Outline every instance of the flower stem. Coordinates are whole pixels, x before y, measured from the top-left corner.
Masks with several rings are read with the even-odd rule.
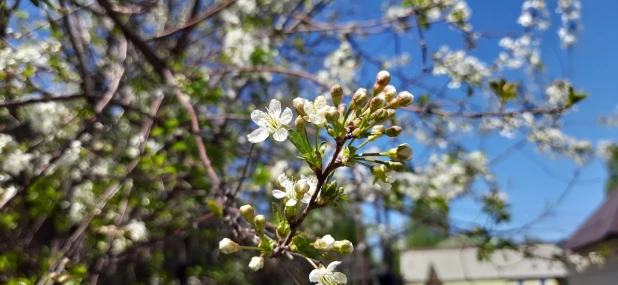
[[[307,257],[305,257],[308,262],[316,269],[320,268],[315,264],[313,260]]]

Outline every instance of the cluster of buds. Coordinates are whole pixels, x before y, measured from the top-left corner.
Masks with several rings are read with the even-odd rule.
[[[316,249],[326,251],[334,250],[339,253],[346,255],[352,254],[354,248],[353,244],[348,240],[343,240],[337,241],[330,235],[326,235],[321,238],[317,239],[311,245]]]
[[[337,168],[359,164],[370,168],[375,177],[374,182],[384,188],[392,182],[387,174],[391,171],[406,171],[404,163],[412,158],[414,150],[407,144],[403,144],[384,152],[362,153],[360,148],[384,136],[395,138],[402,134],[402,127],[393,124],[397,109],[406,107],[413,103],[415,97],[407,91],[398,93],[395,87],[390,85],[391,77],[387,71],[380,71],[371,90],[361,88],[356,90],[349,101],[345,103],[343,87],[335,84],[330,91],[331,103],[323,96],[317,96],[313,101],[303,98],[293,99],[293,107],[297,115],[294,121],[294,129],[287,125],[293,118],[292,110],[288,107],[282,110],[280,101],[272,99],[266,112],[256,110],[252,112],[251,119],[260,127],[247,136],[250,142],[257,143],[271,137],[277,142],[289,139],[300,153],[299,158],[305,161],[315,173],[308,177],[301,175],[299,180],[282,173],[277,179],[272,194],[280,203],[273,203],[273,221],[276,237],[276,241],[264,234],[267,219],[262,215],[256,215],[252,207],[248,205],[241,207],[240,211],[245,220],[252,226],[259,240],[258,247],[241,246],[228,239],[222,240],[220,245],[221,253],[232,253],[242,249],[252,249],[261,251],[261,255],[253,257],[248,266],[253,270],[260,270],[264,265],[265,255],[276,258],[286,251],[304,255],[314,268],[309,277],[310,281],[320,284],[346,284],[347,278],[343,273],[333,271],[340,262],[335,261],[326,267],[322,264],[316,266],[313,257],[320,256],[331,260],[334,254],[350,255],[355,248],[349,240],[336,240],[330,235],[326,235],[311,242],[298,232],[298,227],[311,210],[329,206],[335,207],[339,201],[344,201],[348,199],[343,187],[339,187],[336,180],[331,180]],[[324,129],[335,142],[335,149],[330,158],[324,158],[328,143],[320,140],[320,131]],[[307,132],[312,124],[315,132]]]
[[[255,215],[255,211],[251,205],[244,205],[239,209],[242,216],[254,229],[257,237],[259,237],[260,241],[257,247],[251,246],[243,246],[235,242],[228,238],[225,238],[220,241],[219,246],[220,252],[224,254],[229,254],[237,252],[243,249],[252,250],[259,250],[262,254],[259,256],[254,256],[251,260],[248,266],[251,270],[256,271],[264,267],[264,255],[269,254],[276,242],[267,237],[264,233],[266,226],[267,220],[264,215]]]

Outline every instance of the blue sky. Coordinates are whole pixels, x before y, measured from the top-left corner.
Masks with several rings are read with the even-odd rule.
[[[553,207],[552,214],[516,233],[517,237],[529,236],[550,241],[558,241],[568,237],[604,200],[604,185],[607,174],[603,162],[597,159],[582,169],[577,183],[567,191],[561,202],[557,204],[556,200],[566,189],[576,164],[565,160],[553,160],[536,152],[534,146],[527,146],[513,153],[493,167],[504,191],[509,195],[513,217],[511,223],[501,228],[517,228],[538,218],[547,204]],[[560,47],[560,41],[556,32],[562,22],[555,13],[556,1],[549,0],[549,10],[552,16],[552,25],[543,35],[542,56],[547,68],[547,77],[551,80],[569,75],[576,89],[582,89],[591,96],[578,105],[579,110],[564,116],[565,127],[564,132],[573,137],[591,139],[595,144],[598,139],[618,139],[616,129],[603,128],[594,123],[598,115],[615,113],[618,103],[617,87],[618,75],[614,68],[618,63],[618,34],[611,30],[618,25],[618,1],[583,1],[582,20],[584,29],[576,46],[568,52]],[[473,11],[471,23],[477,31],[491,31],[501,33],[521,33],[523,28],[515,22],[519,16],[523,0],[494,1],[482,0],[469,0],[468,4]],[[434,26],[425,36],[431,53],[445,43],[455,49],[462,47],[461,37],[443,24]],[[484,224],[485,218],[479,215],[479,205],[465,199],[453,203],[451,217],[463,227],[467,222]],[[351,20],[359,21],[380,17],[380,1],[365,0],[363,4],[350,6],[354,14],[347,16]],[[420,69],[420,51],[415,31],[411,37],[401,37],[402,49],[411,54],[414,67],[405,71],[415,75]],[[497,39],[479,39],[477,50],[472,54],[490,63],[498,53]],[[519,136],[512,140],[493,137],[484,140],[489,159],[494,157],[523,137]],[[366,51],[391,55],[395,52],[393,38],[389,36],[363,45]],[[361,75],[361,81],[372,81],[377,69],[368,68]],[[469,143],[478,145],[478,138],[472,138]],[[432,79],[432,83],[445,81]],[[413,95],[420,91],[412,89]]]

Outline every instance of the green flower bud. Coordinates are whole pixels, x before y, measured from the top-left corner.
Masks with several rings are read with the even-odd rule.
[[[364,106],[367,101],[368,97],[367,96],[367,90],[363,88],[359,88],[355,93],[352,98],[352,100],[350,104],[350,108],[353,110],[357,110]]]
[[[342,240],[340,241],[336,241],[334,247],[335,251],[336,251],[345,255],[348,255],[352,253],[354,249],[354,247],[352,243],[350,241],[346,240]]]
[[[413,150],[407,143],[399,145],[397,148],[393,148],[389,150],[386,154],[389,158],[393,160],[404,161],[408,161],[412,159],[413,154]]]
[[[252,206],[247,204],[240,207],[240,211],[244,218],[247,222],[251,223],[253,222],[255,218],[255,214],[254,210]]]
[[[264,215],[257,215],[254,219],[254,224],[256,231],[261,232],[265,229],[266,223],[266,219]]]
[[[362,122],[363,121],[359,118],[357,118],[352,121],[352,126],[358,128],[359,128]]]
[[[355,129],[352,132],[352,137],[359,138],[361,135],[362,134],[361,129],[357,129],[359,128]]]
[[[402,128],[399,126],[393,126],[387,129],[386,128],[385,134],[390,137],[396,137],[402,132]]]
[[[388,167],[387,169],[386,165],[380,164],[376,164],[371,170],[372,174],[374,174],[375,175],[377,179],[383,180],[384,182],[388,182],[388,179],[386,175],[388,171]]]
[[[341,101],[343,94],[343,90],[341,86],[337,84],[336,84],[330,90],[333,103],[334,106],[338,106]]]
[[[334,129],[330,128],[327,130],[328,135],[332,137],[336,137],[336,133],[335,133]]]
[[[306,130],[305,121],[301,116],[297,116],[295,120],[295,125],[296,131],[300,133],[304,133]]]
[[[388,169],[398,172],[403,172],[406,170],[406,166],[403,163],[395,161],[391,161],[387,162]]]

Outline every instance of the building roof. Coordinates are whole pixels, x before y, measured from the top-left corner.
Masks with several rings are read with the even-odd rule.
[[[540,244],[535,247],[535,254],[539,258],[525,258],[521,253],[510,250],[504,250],[496,251],[492,256],[490,261],[478,261],[477,256],[478,249],[474,247],[458,248],[412,249],[402,252],[400,263],[402,273],[406,282],[426,282],[432,269],[439,279],[444,282],[475,280],[516,280],[525,279],[556,278],[566,276],[567,272],[563,265],[557,261],[553,261],[550,257],[561,252],[560,248],[552,244]]]
[[[586,246],[601,242],[607,239],[618,236],[618,189],[611,192],[601,206],[587,219],[585,223],[578,228],[563,245],[564,247],[572,250],[576,250]]]

